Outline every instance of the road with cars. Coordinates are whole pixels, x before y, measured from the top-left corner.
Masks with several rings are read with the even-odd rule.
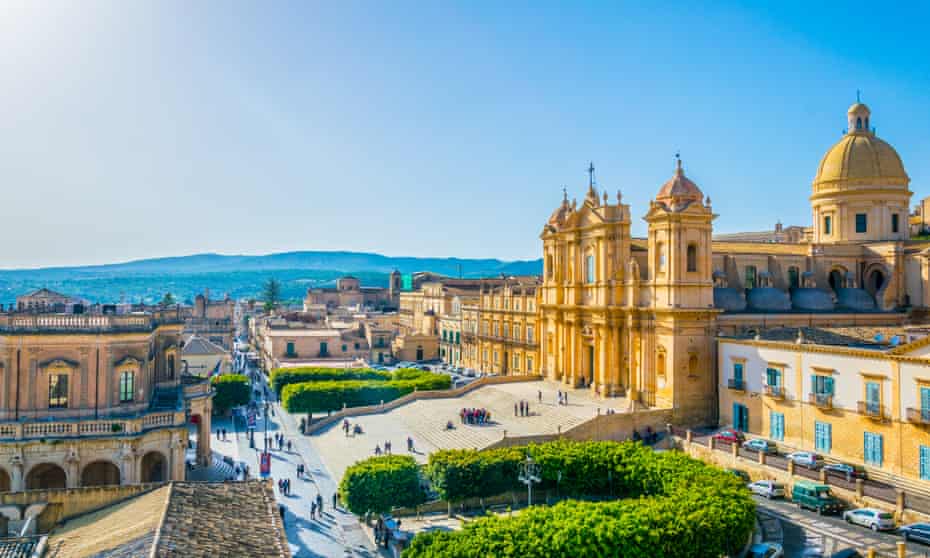
[[[842,514],[822,516],[807,510],[799,510],[797,506],[789,501],[781,499],[770,500],[759,496],[753,496],[761,513],[770,515],[782,521],[784,536],[783,542],[786,558],[814,556],[813,549],[820,548],[823,552],[823,556],[828,557],[834,552],[850,547],[858,549],[864,556],[867,548],[873,548],[882,556],[896,556],[896,543],[904,540],[894,532],[874,532],[867,528],[848,524],[842,518]],[[907,557],[912,558],[930,558],[930,546],[910,541],[907,545]]]

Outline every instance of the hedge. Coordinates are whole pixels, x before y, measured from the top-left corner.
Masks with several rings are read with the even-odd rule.
[[[448,500],[490,495],[495,491],[526,490],[517,478],[520,463],[529,452],[540,465],[542,481],[535,489],[554,488],[559,471],[563,472],[558,488],[563,495],[597,497],[614,495],[625,499],[601,503],[568,501],[550,507],[534,506],[511,518],[491,516],[469,524],[461,531],[417,534],[403,558],[451,558],[481,556],[532,558],[556,556],[680,557],[689,558],[717,557],[735,553],[747,542],[755,522],[755,506],[741,482],[732,475],[677,452],[657,453],[635,442],[556,442],[542,445],[480,451],[458,450],[437,452],[431,456],[427,470],[434,489]]]
[[[412,456],[388,455],[386,456],[374,457],[358,462],[347,469],[339,486],[339,496],[349,510],[358,515],[368,512],[377,513],[385,513],[396,507],[413,507],[423,502],[424,494],[420,484],[419,467]]]
[[[215,392],[213,399],[214,411],[219,414],[223,414],[230,409],[236,406],[247,404],[250,399],[250,385],[249,380],[246,376],[237,374],[225,374],[216,376],[210,380]]]
[[[281,396],[285,385],[298,383],[324,381],[341,381],[364,380],[379,381],[402,380],[413,380],[436,375],[430,372],[412,368],[398,369],[392,372],[375,370],[366,368],[352,369],[324,367],[300,367],[296,368],[280,368],[273,370],[270,376],[270,381],[274,390]]]
[[[342,410],[343,405],[351,407],[374,405],[401,397],[415,391],[448,389],[452,384],[449,376],[437,374],[429,374],[415,380],[367,381],[316,381],[285,385],[282,394],[282,401],[286,411],[294,413],[308,413]]]

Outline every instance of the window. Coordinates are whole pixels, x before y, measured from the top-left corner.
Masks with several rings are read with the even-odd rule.
[[[832,442],[832,426],[830,423],[815,421],[815,449],[820,452],[827,453],[831,452]]]
[[[867,233],[867,214],[863,213],[857,213],[855,216],[855,227],[856,233]]]
[[[898,233],[899,231],[899,215],[897,214],[892,214],[891,217],[892,221],[891,222],[892,233]]]
[[[531,373],[533,370],[533,358],[531,357],[527,357],[526,370],[527,373]]]
[[[493,325],[493,336],[496,337],[498,336],[499,332],[499,324],[496,322],[494,322]]]
[[[733,403],[733,428],[744,433],[749,430],[749,419],[748,408],[744,405],[737,403]]]
[[[133,402],[134,397],[134,372],[130,371],[125,371],[120,374],[119,388],[120,402],[123,403]]]
[[[49,408],[67,408],[68,404],[68,374],[53,374],[49,376]]]
[[[520,360],[518,355],[514,353],[513,358],[513,362],[512,367],[514,371],[519,371],[519,364]]]
[[[734,383],[736,388],[742,389],[744,378],[744,364],[741,362],[736,362],[733,366],[733,377]]]
[[[521,332],[521,328],[519,324],[514,324],[513,329],[513,336],[514,340],[519,341],[523,340],[522,339],[520,333]]]
[[[504,323],[502,326],[502,337],[507,338],[509,337],[509,333],[510,327],[508,323]]]
[[[832,234],[832,216],[828,215],[824,216],[823,223],[824,235],[828,236]]]
[[[881,405],[881,386],[879,382],[873,381],[868,381],[865,386],[866,400],[866,408],[868,413],[874,415],[879,414]]]
[[[534,312],[534,301],[532,300],[528,300],[526,306],[526,311],[529,312]]]
[[[687,248],[687,272],[697,272],[697,247],[693,244],[689,244]]]
[[[341,349],[343,353],[347,352],[347,345],[345,344],[344,343],[341,347]]]
[[[794,266],[788,268],[789,287],[793,289],[800,287],[800,283],[799,268]]]
[[[777,441],[784,441],[784,414],[772,411],[770,413],[770,438]]]
[[[930,387],[925,387],[921,386],[919,390],[920,394],[920,408],[921,416],[922,420],[930,422]]]
[[[552,279],[553,275],[553,259],[551,254],[546,256],[546,263],[545,265],[547,278]]]
[[[355,344],[354,342],[354,348],[355,350],[359,350],[360,349],[360,345],[357,341]]]
[[[516,311],[520,311],[521,306],[520,299],[514,299],[514,304],[513,302],[514,310]]]
[[[862,121],[861,117],[857,117],[856,122],[856,130],[861,130],[862,128]]]
[[[167,375],[168,379],[173,379],[175,375],[175,356],[172,354],[168,355],[167,362]]]
[[[295,343],[293,342],[287,342],[286,345],[286,355],[289,356],[296,356],[295,347]]]
[[[930,480],[930,447],[921,445],[919,451],[919,471],[921,480]]]
[[[745,288],[747,289],[751,289],[756,287],[756,266],[747,266],[744,268]]]
[[[883,460],[883,444],[882,435],[869,432],[864,432],[864,460],[866,464],[881,467]]]
[[[455,344],[460,344],[460,332],[456,331],[455,334]]]
[[[834,395],[834,380],[831,376],[823,375],[812,375],[812,393],[819,396],[830,396]]]
[[[319,348],[320,355],[325,357],[328,353],[328,343],[326,342],[320,342],[320,350]]]
[[[587,255],[585,258],[585,282],[590,284],[595,282],[595,263],[593,255]]]
[[[658,261],[657,267],[659,272],[665,272],[666,258],[664,247],[664,243],[657,243]]]
[[[530,325],[527,325],[526,332],[527,337],[526,339],[528,343],[533,343],[534,341],[534,326]]]
[[[494,359],[494,363],[497,364],[499,361],[499,355],[498,351],[494,351],[493,354]]]
[[[773,387],[781,387],[781,370],[776,368],[770,367],[766,369],[766,385]]]
[[[698,371],[698,365],[699,363],[697,355],[692,354],[689,358],[688,365],[688,371],[690,376],[696,376]]]

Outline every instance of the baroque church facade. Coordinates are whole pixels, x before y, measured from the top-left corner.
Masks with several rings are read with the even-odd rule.
[[[696,424],[716,422],[716,337],[771,327],[901,325],[921,320],[930,303],[930,242],[909,239],[909,179],[897,151],[873,132],[869,107],[857,102],[847,110],[847,132],[823,157],[813,181],[810,199],[813,223],[806,242],[771,243],[712,240],[714,215],[710,198],[686,175],[680,159],[672,177],[660,187],[643,218],[648,224],[646,239],[631,237],[632,211],[618,192],[615,200],[597,190],[592,177],[581,205],[565,196],[542,230],[544,270],[540,294],[540,373],[574,386],[586,386],[601,396],[623,396],[641,405],[674,408],[680,421]]]

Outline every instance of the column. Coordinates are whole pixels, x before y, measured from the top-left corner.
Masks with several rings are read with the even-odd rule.
[[[11,492],[17,492],[25,490],[24,479],[24,466],[21,459],[13,461],[11,469]]]
[[[607,395],[606,387],[607,379],[607,369],[608,365],[607,360],[607,327],[602,325],[598,329],[598,334],[597,339],[599,355],[596,385],[596,390],[603,396]]]

